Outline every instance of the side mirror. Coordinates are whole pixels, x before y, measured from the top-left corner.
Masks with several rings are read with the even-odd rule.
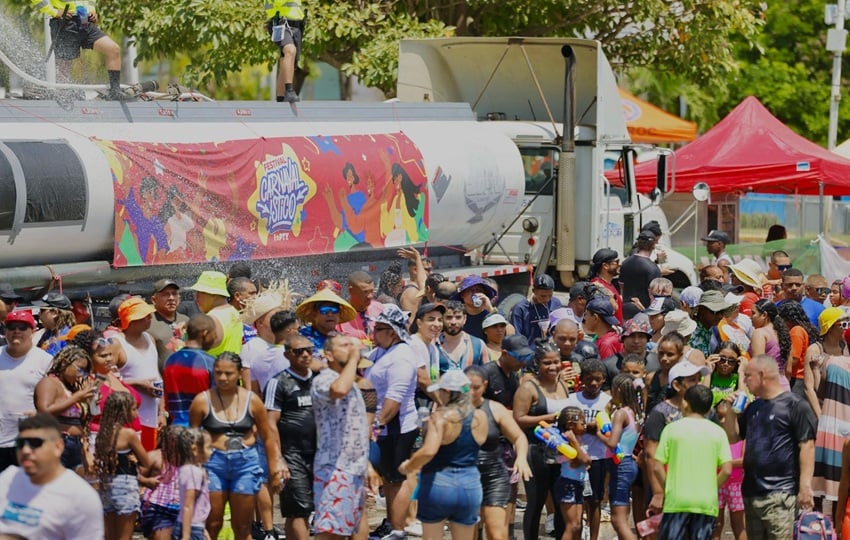
[[[662,194],[667,191],[667,187],[668,155],[663,153],[658,155],[657,164],[656,187]]]

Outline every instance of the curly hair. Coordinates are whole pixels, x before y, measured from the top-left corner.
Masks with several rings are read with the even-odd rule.
[[[616,408],[628,407],[634,412],[636,424],[642,424],[644,410],[643,412],[642,395],[640,389],[634,385],[635,379],[631,374],[625,373],[619,373],[613,379],[611,383],[611,391],[614,396],[615,390],[619,398],[619,403],[614,403],[612,399],[612,405]]]
[[[545,338],[537,338],[534,343],[534,356],[535,362],[539,363],[546,355],[547,353],[554,352],[560,353],[560,351],[554,342]]]
[[[50,367],[47,372],[48,375],[53,375],[57,377],[69,391],[74,392],[80,390],[78,382],[69,385],[65,380],[63,375],[66,369],[71,365],[81,359],[86,361],[86,370],[91,370],[92,362],[90,355],[83,349],[75,345],[68,345],[59,351],[53,359]]]
[[[57,312],[57,315],[55,321],[55,329],[70,328],[76,324],[76,320],[73,312],[69,310],[59,308],[55,308]]]
[[[766,315],[771,323],[776,334],[779,342],[781,358],[788,359],[791,352],[791,343],[789,331],[786,325],[783,317],[779,315],[778,309],[774,303],[766,299],[761,299],[754,304],[755,309]],[[783,360],[782,364],[786,363]]]
[[[819,336],[818,332],[811,323],[802,306],[798,301],[789,300],[782,303],[777,310],[779,314],[785,321],[789,322],[794,326],[800,326],[807,332],[810,345],[819,341]]]
[[[128,424],[133,421],[133,412],[136,405],[134,398],[129,392],[113,392],[107,397],[103,409],[99,431],[96,438],[94,456],[96,473],[101,485],[108,484],[115,475],[118,459],[116,445],[119,433],[123,425]]]
[[[162,471],[158,477],[161,483],[168,483],[174,480],[175,475],[178,473],[178,469],[181,464],[177,448],[179,435],[188,428],[172,424],[166,426],[159,432],[157,446],[161,454],[163,465]]]
[[[94,343],[98,336],[98,333],[93,330],[83,330],[75,335],[71,343],[76,346],[90,353],[93,352]]]

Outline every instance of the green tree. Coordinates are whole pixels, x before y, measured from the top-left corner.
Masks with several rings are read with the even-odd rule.
[[[660,71],[677,73],[703,85],[715,85],[734,71],[735,61],[730,44],[735,35],[747,42],[757,33],[759,9],[756,0],[680,0],[674,3],[663,0],[394,0],[305,0],[310,15],[305,38],[305,56],[325,61],[392,96],[394,90],[399,38],[458,35],[579,36],[602,40],[613,62],[623,67],[650,66]],[[227,74],[240,70],[244,65],[272,64],[278,56],[263,28],[264,18],[261,0],[161,0],[157,2],[130,2],[126,0],[100,0],[103,28],[112,33],[136,37],[140,61],[172,58],[181,53],[190,61],[183,79],[196,85],[209,80],[223,81]],[[31,0],[0,0],[28,10]]]

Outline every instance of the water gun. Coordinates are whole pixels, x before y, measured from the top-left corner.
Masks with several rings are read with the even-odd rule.
[[[538,426],[534,427],[534,434],[538,439],[542,441],[550,448],[557,451],[568,459],[575,459],[577,455],[577,450],[569,444],[557,428],[544,421],[540,421]]]
[[[606,411],[601,411],[597,413],[595,418],[598,430],[602,435],[609,438],[612,431],[612,420]]]
[[[625,454],[618,443],[616,447],[613,451],[609,449],[612,458],[615,465],[619,465],[624,458]]]

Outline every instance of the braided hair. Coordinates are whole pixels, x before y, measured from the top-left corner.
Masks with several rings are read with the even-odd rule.
[[[197,464],[197,451],[204,447],[204,435],[202,430],[198,428],[185,428],[178,434],[175,446],[176,455],[175,456],[178,466],[189,464]]]
[[[165,426],[159,433],[158,438],[158,447],[161,453],[163,465],[163,470],[159,478],[161,483],[167,483],[172,481],[181,464],[178,458],[177,444],[180,436],[187,428],[173,424]]]
[[[115,475],[118,459],[116,446],[119,433],[123,426],[132,422],[136,404],[132,395],[128,392],[112,392],[106,399],[101,418],[100,429],[96,438],[94,456],[97,476],[102,486],[109,483]]]
[[[641,424],[643,420],[643,412],[642,395],[639,388],[635,386],[635,379],[631,374],[625,373],[619,373],[612,379],[611,388],[612,395],[616,393],[619,397],[619,403],[610,402],[615,409],[626,407],[630,408],[634,413],[636,423]]]
[[[771,323],[778,338],[780,349],[781,357],[785,359],[789,358],[791,351],[791,343],[789,331],[786,325],[783,317],[779,315],[778,309],[774,303],[766,299],[759,299],[754,306],[758,311],[765,314]]]
[[[47,374],[56,376],[71,393],[78,391],[80,387],[78,382],[69,385],[65,380],[63,375],[67,368],[79,360],[84,359],[86,362],[86,369],[90,371],[92,362],[88,353],[80,347],[73,345],[68,345],[59,351],[53,359]]]

